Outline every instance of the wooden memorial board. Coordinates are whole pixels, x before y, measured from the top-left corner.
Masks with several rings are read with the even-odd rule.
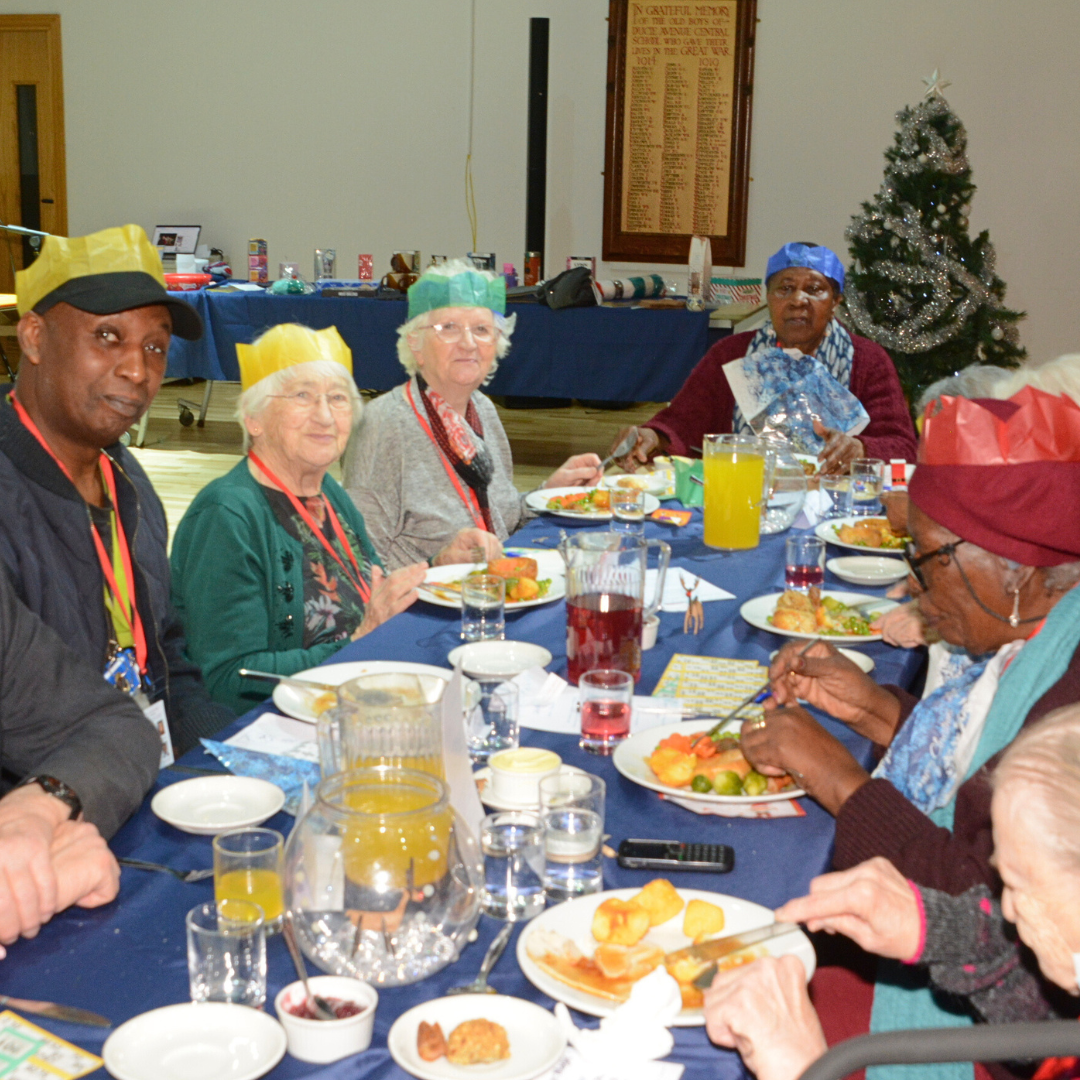
[[[691,235],[710,236],[713,265],[744,266],[746,226],[756,0],[685,0],[676,3],[647,0],[610,0],[603,247],[604,260],[686,263]]]

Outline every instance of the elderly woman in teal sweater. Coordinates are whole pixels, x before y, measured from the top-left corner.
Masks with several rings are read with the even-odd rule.
[[[238,675],[241,667],[288,675],[322,663],[349,641],[369,632],[413,603],[428,564],[407,565],[387,575],[369,539],[361,513],[326,470],[341,456],[361,409],[353,378],[351,353],[334,327],[317,332],[291,323],[272,328],[253,345],[237,345],[243,390],[237,411],[244,431],[246,457],[226,475],[208,484],[191,504],[177,528],[171,555],[173,602],[185,626],[189,658],[200,665],[211,696],[241,713],[265,699],[267,683]],[[454,537],[434,561],[464,561],[476,540],[466,532]]]

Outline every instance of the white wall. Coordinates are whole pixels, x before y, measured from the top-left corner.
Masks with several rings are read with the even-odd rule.
[[[372,252],[383,270],[394,247],[455,255],[471,247],[463,190],[468,98],[469,0],[53,0],[51,4],[0,0],[0,14],[51,9],[62,13],[70,228],[77,234],[120,222],[204,224],[204,236],[242,265],[248,236],[268,238],[272,272],[283,259],[310,267],[314,246],[337,247],[340,272],[351,273],[357,252]],[[1074,302],[1075,250],[1080,239],[1080,83],[1075,68],[1080,2],[1063,0],[759,0],[747,274],[760,275],[767,255],[787,239],[813,239],[843,251],[843,229],[878,185],[897,110],[922,95],[921,77],[937,67],[953,82],[946,95],[967,126],[976,193],[971,228],[990,228],[1011,305],[1031,313],[1020,332],[1035,361],[1080,348],[1080,305]],[[534,15],[552,19],[549,118],[548,265],[555,268],[569,254],[600,254],[606,64],[607,0],[477,0],[474,168],[479,216],[478,248],[520,265],[523,240],[528,19]]]

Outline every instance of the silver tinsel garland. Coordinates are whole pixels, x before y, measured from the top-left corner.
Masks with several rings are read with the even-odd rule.
[[[899,204],[900,217],[883,208],[897,205],[896,177],[907,177],[925,171],[937,171],[956,176],[967,172],[966,133],[960,121],[952,149],[931,125],[931,120],[951,114],[945,99],[935,96],[897,113],[900,151],[896,161],[888,163],[881,188],[871,210],[855,220],[845,233],[846,239],[877,242],[884,230],[892,233],[891,247],[905,240],[920,258],[920,266],[885,259],[874,262],[874,272],[896,286],[930,285],[932,297],[914,314],[908,306],[902,325],[894,328],[875,322],[858,287],[849,279],[844,303],[857,329],[886,348],[909,353],[927,352],[960,334],[968,320],[983,305],[996,309],[1002,306],[993,291],[996,255],[988,240],[983,248],[983,265],[978,277],[969,271],[960,260],[936,249],[937,236],[923,227],[921,212],[906,203]],[[1016,329],[996,327],[1010,340]],[[958,286],[961,295],[953,295]]]

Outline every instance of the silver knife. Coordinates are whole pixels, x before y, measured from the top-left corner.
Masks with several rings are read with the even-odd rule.
[[[686,959],[694,959],[706,961],[716,961],[731,954],[799,929],[795,923],[778,922],[758,929],[713,939],[678,950],[665,956],[664,963],[670,968],[671,964]],[[708,965],[692,982],[700,989],[708,989],[716,972],[717,966],[715,962]]]
[[[79,1008],[66,1006],[50,1002],[22,999],[0,995],[0,1007],[11,1007],[18,1010],[35,1014],[62,1021],[100,1027],[112,1027],[112,1022],[101,1015]]]

